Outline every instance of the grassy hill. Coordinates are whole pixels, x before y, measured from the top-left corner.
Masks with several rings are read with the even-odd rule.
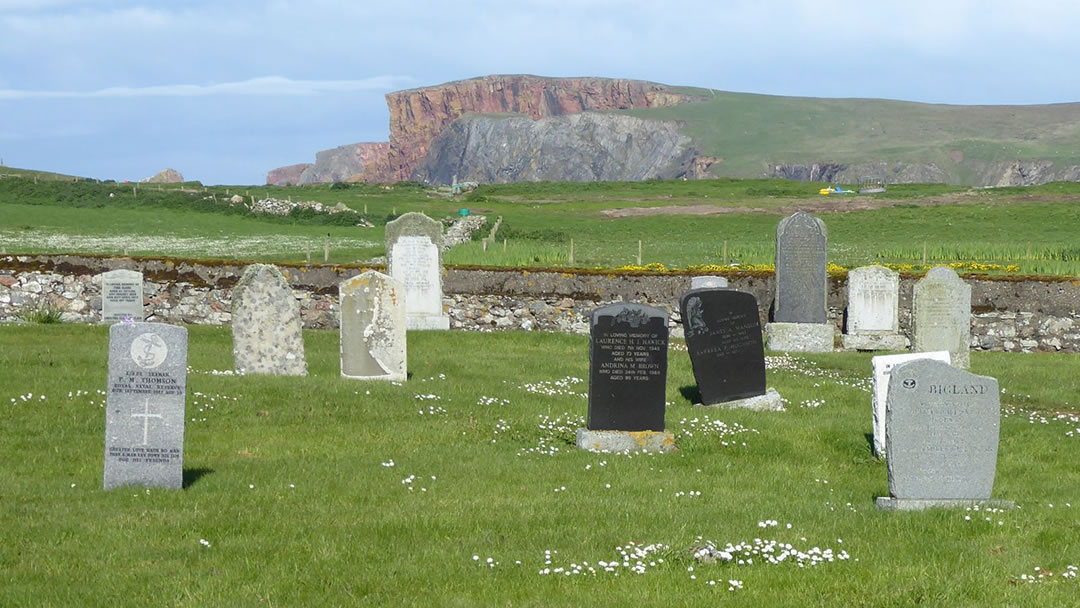
[[[644,118],[684,121],[684,132],[692,136],[703,154],[724,159],[710,169],[713,176],[754,177],[768,176],[768,165],[791,163],[864,163],[882,160],[889,163],[934,164],[944,172],[948,182],[981,185],[1004,164],[1019,160],[1052,160],[1055,170],[1080,164],[1080,103],[1024,106],[956,106],[873,99],[828,99],[772,96],[685,88],[683,92],[699,96],[702,101],[665,108],[628,111]]]

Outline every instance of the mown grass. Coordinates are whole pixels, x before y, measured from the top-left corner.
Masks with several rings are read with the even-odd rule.
[[[384,223],[407,211],[420,211],[437,218],[451,218],[461,207],[504,221],[494,244],[485,252],[478,241],[448,251],[443,260],[450,265],[568,266],[570,241],[574,243],[574,267],[614,268],[637,263],[640,240],[642,264],[661,263],[668,267],[717,264],[767,264],[773,261],[775,225],[782,215],[808,207],[824,220],[829,230],[829,261],[848,268],[875,262],[912,263],[935,263],[966,262],[1017,266],[1016,273],[1076,276],[1080,273],[1080,250],[1073,227],[1080,221],[1080,184],[1051,184],[1039,187],[981,190],[939,185],[901,185],[873,198],[831,199],[817,195],[818,184],[772,180],[658,181],[574,184],[530,183],[483,186],[465,196],[451,197],[415,184],[317,186],[298,188],[228,186],[186,193],[166,187],[131,193],[131,185],[41,182],[0,178],[0,245],[9,252],[94,252],[299,262],[310,247],[312,262],[321,261],[325,239],[331,239],[330,262],[355,262],[384,254]],[[223,202],[230,192],[248,196],[313,200],[332,205],[341,202],[376,224],[374,228],[323,224],[325,217],[257,217]],[[612,218],[611,211],[673,207],[664,214]],[[708,215],[673,214],[690,205],[720,213]]]
[[[587,403],[578,395],[529,393],[525,385],[587,377],[587,339],[581,335],[421,332],[409,334],[409,381],[402,386],[345,381],[338,376],[336,333],[305,332],[309,378],[232,377],[206,373],[231,368],[230,335],[225,328],[191,327],[184,491],[129,489],[102,491],[103,402],[108,334],[103,326],[0,326],[0,502],[0,604],[11,605],[403,605],[619,606],[676,601],[695,605],[727,600],[758,605],[912,606],[1069,605],[1080,581],[1061,578],[1068,565],[1080,565],[1079,474],[1075,462],[1078,423],[1053,419],[1052,413],[1077,411],[1076,355],[973,353],[973,372],[995,374],[1006,391],[995,496],[1018,501],[1020,510],[990,514],[950,511],[899,514],[876,511],[872,498],[887,493],[886,467],[869,456],[870,396],[865,389],[870,357],[859,353],[772,359],[768,380],[789,401],[787,413],[695,410],[683,394],[694,382],[685,352],[670,352],[667,427],[679,434],[680,453],[662,456],[592,455],[559,442],[575,425],[556,433],[538,428],[543,417],[584,417]],[[694,562],[689,551],[709,539],[721,545],[755,539],[777,539],[803,549],[846,551],[851,558],[814,566]],[[617,577],[596,567],[630,542],[668,546],[644,561],[644,575],[619,566]],[[600,571],[596,576],[540,575],[540,570],[586,563]],[[728,436],[701,431],[705,418],[752,430]],[[1038,567],[1054,573],[1041,584],[1023,583]],[[551,456],[533,450],[544,437],[560,448]],[[729,580],[741,581],[744,589],[728,592]],[[489,396],[508,403],[481,404]],[[567,391],[586,392],[584,381]]]

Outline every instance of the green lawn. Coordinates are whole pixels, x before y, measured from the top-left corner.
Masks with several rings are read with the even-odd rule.
[[[995,496],[1015,500],[1022,508],[1002,513],[951,511],[888,514],[874,509],[873,498],[888,493],[885,466],[870,456],[869,355],[859,354],[771,357],[768,380],[788,401],[786,413],[694,410],[682,393],[694,384],[686,352],[670,351],[667,424],[682,448],[675,455],[633,456],[580,452],[567,443],[586,411],[587,337],[560,334],[410,332],[408,382],[401,385],[347,381],[339,378],[337,334],[305,331],[310,377],[299,378],[238,377],[211,373],[232,368],[229,329],[191,326],[184,490],[101,489],[107,333],[103,326],[0,326],[0,569],[0,606],[138,605],[229,606],[260,605],[612,606],[735,602],[740,605],[889,606],[1061,606],[1073,603],[1080,581],[1062,576],[1080,562],[1080,470],[1076,466],[1080,402],[1076,355],[972,353],[972,372],[994,374],[1006,391]],[[754,543],[776,539],[807,555],[830,555],[833,561],[799,567],[796,555],[775,566],[753,550],[743,563],[698,563],[691,554],[705,544]],[[1024,582],[1046,570],[1040,585]]]
[[[504,218],[494,245],[484,252],[479,239],[445,253],[446,264],[537,267],[568,266],[570,243],[574,243],[574,268],[614,268],[637,264],[640,240],[641,264],[660,263],[670,268],[717,264],[772,264],[775,228],[781,216],[806,207],[824,220],[829,230],[829,261],[848,268],[879,262],[903,264],[926,263],[974,262],[1018,267],[1014,272],[1074,276],[1080,274],[1080,247],[1074,227],[1080,223],[1080,184],[1050,184],[1042,187],[983,190],[937,185],[895,186],[881,196],[838,199],[817,195],[819,184],[766,180],[653,181],[578,184],[546,183],[484,186],[465,196],[453,197],[417,185],[330,187],[218,187],[206,192],[146,188],[136,195],[129,185],[0,179],[0,247],[10,253],[72,252],[300,262],[310,253],[313,262],[322,262],[325,242],[330,241],[330,262],[357,262],[384,254],[384,224],[390,219],[411,210],[451,219],[463,206],[490,219]],[[279,218],[253,215],[223,202],[230,193],[344,204],[375,225],[367,229],[322,216]],[[645,210],[667,206],[666,213],[617,217],[612,212]],[[697,215],[678,213],[689,208],[724,211],[718,214]]]

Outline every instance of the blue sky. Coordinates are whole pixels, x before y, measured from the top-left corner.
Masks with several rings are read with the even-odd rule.
[[[1074,71],[1080,60],[1080,3],[1063,0],[1031,0],[1021,3],[992,0],[911,0],[885,3],[862,0],[713,0],[672,2],[596,0],[458,0],[454,1],[281,0],[271,1],[0,0],[0,157],[6,165],[112,179],[141,179],[169,166],[207,184],[262,184],[269,168],[313,160],[316,151],[344,144],[388,139],[388,118],[383,95],[390,91],[498,73],[632,78],[734,91],[821,97],[868,97],[957,104],[1016,104],[1080,102],[1080,82]]]

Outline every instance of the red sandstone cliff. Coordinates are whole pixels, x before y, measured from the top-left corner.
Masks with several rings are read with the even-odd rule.
[[[429,151],[432,140],[456,119],[467,113],[519,113],[535,119],[598,110],[665,107],[688,101],[688,97],[660,84],[633,80],[598,78],[549,78],[527,75],[497,75],[452,82],[440,85],[389,93],[386,98],[390,113],[390,143],[357,144],[320,152],[315,165],[296,165],[273,170],[268,174],[267,183],[307,183],[321,181],[391,182],[411,179]],[[347,148],[356,159],[350,174],[342,162],[342,151]],[[333,167],[327,165],[331,159],[336,160]]]
[[[303,163],[276,168],[267,173],[266,183],[269,185],[275,185],[280,186],[297,184],[302,173],[313,165],[310,163]]]
[[[432,140],[454,120],[466,113],[520,113],[535,119],[594,110],[666,107],[687,101],[687,96],[672,92],[668,86],[642,81],[599,78],[549,78],[527,75],[497,75],[452,82],[441,85],[388,93],[386,97],[390,113],[390,172],[392,181],[410,179],[427,154]]]

